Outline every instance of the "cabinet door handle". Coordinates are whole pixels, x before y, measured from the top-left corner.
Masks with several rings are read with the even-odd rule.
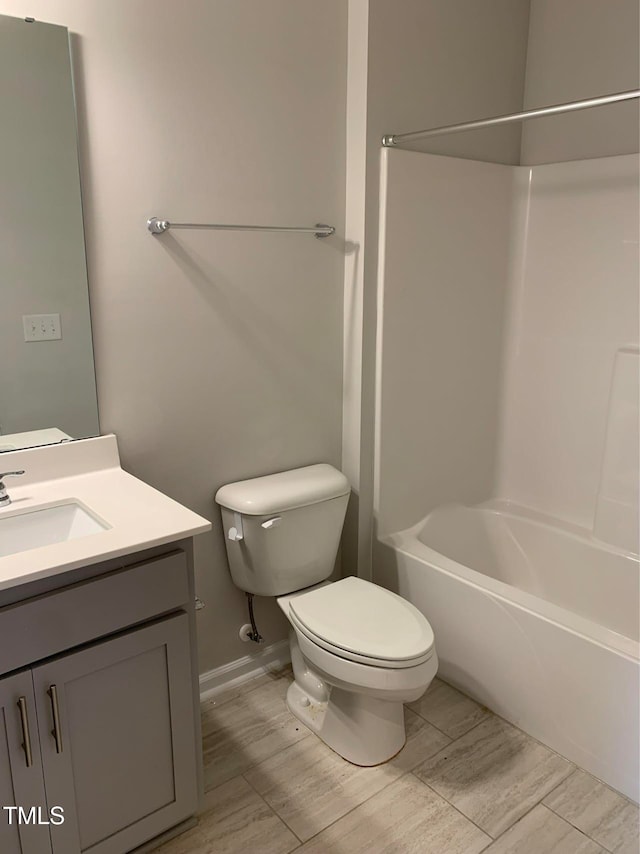
[[[22,746],[25,753],[26,763],[26,767],[30,768],[33,764],[29,725],[26,698],[22,695],[18,700],[17,705],[19,709],[20,713],[23,741]]]
[[[52,684],[48,690],[47,693],[50,698],[53,722],[53,729],[51,730],[51,734],[54,738],[56,746],[56,751],[59,755],[63,750],[58,701],[57,688],[55,684]]]

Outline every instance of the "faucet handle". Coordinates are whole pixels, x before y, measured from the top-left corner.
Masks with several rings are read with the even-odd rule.
[[[9,495],[6,489],[3,479],[10,476],[19,476],[25,474],[25,470],[18,470],[20,471],[15,471],[0,473],[0,507],[5,508],[12,503]]]
[[[0,473],[0,485],[1,485],[4,478],[10,476],[18,476],[23,475],[25,474],[25,470],[18,470],[20,471],[15,471]]]

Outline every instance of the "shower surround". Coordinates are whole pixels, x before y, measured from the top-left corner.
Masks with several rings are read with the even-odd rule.
[[[388,149],[382,153],[375,502],[378,537],[375,552],[375,580],[400,592],[424,611],[436,634],[443,676],[527,731],[638,801],[638,334],[638,157],[629,155],[527,167],[516,167]]]

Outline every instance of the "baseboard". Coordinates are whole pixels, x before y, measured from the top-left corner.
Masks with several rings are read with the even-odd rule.
[[[288,640],[283,640],[257,650],[254,654],[245,656],[202,674],[199,678],[200,696],[202,700],[210,698],[228,689],[239,685],[270,670],[277,669],[284,666],[290,662],[290,652]]]

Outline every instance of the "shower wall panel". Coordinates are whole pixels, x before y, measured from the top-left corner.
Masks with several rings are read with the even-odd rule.
[[[449,501],[477,502],[492,494],[496,461],[503,326],[512,237],[513,167],[397,150],[384,150],[382,156],[381,246],[379,296],[377,452],[375,509],[379,534],[408,527],[436,505]]]
[[[590,529],[593,525],[601,482],[609,489],[608,470],[617,456],[632,470],[634,437],[637,446],[637,417],[628,406],[627,426],[620,428],[610,426],[607,446],[607,426],[611,419],[610,409],[623,406],[614,387],[616,357],[620,349],[638,347],[638,158],[632,154],[613,157],[537,166],[532,169],[527,232],[524,236],[524,275],[512,282],[513,293],[509,321],[509,344],[506,355],[507,375],[503,406],[503,438],[500,444],[498,495]],[[638,359],[629,359],[629,369],[637,372]],[[628,516],[637,518],[637,511],[620,508]],[[615,529],[615,518],[607,523],[607,530]],[[522,192],[527,192],[527,182],[519,183]],[[634,501],[626,488],[625,501]],[[605,455],[608,461],[603,482]]]
[[[638,549],[638,159],[629,155],[530,167],[513,167],[389,149],[383,152],[378,336],[377,357],[376,519],[379,535],[406,528],[437,506],[453,501],[472,504],[498,496],[592,531],[603,541],[634,551]]]

